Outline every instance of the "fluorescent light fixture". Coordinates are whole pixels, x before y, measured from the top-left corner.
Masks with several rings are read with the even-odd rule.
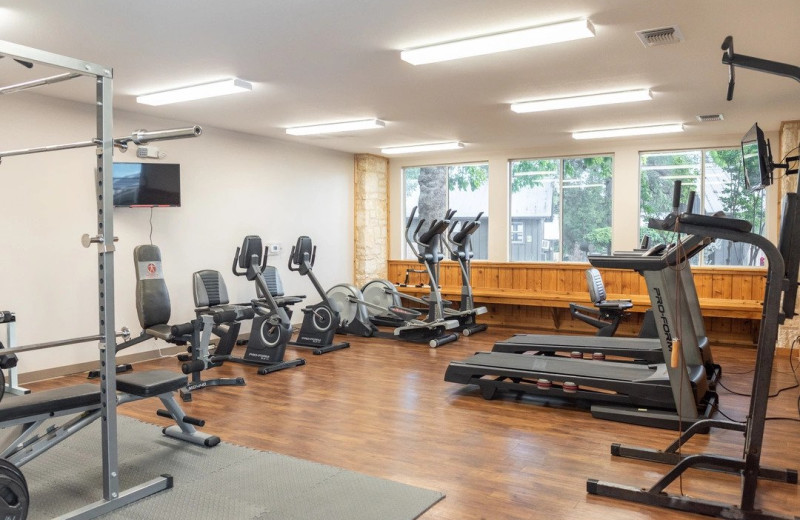
[[[416,145],[396,147],[382,148],[381,152],[388,155],[395,154],[415,153],[422,152],[436,151],[460,149],[464,147],[464,144],[460,142],[446,142],[444,143],[440,143]]]
[[[324,124],[296,127],[287,128],[286,133],[292,135],[309,135],[340,132],[369,129],[382,128],[385,126],[385,122],[377,119],[367,119],[363,120]]]
[[[207,98],[220,96],[242,92],[252,91],[252,84],[246,81],[236,78],[232,78],[224,80],[208,83],[139,96],[136,99],[138,103],[155,106]]]
[[[481,36],[406,50],[401,52],[401,59],[414,65],[424,64],[489,54],[591,37],[595,36],[594,28],[589,20],[583,19],[574,21],[565,22]]]
[[[669,124],[649,126],[612,129],[602,130],[573,132],[571,136],[575,139],[587,139],[631,136],[648,135],[668,133],[682,132],[684,128],[681,122],[676,124]]]
[[[511,104],[511,110],[518,113],[524,113],[592,106],[631,102],[648,100],[652,100],[652,95],[649,89],[634,90],[568,97],[548,99],[516,103]]]

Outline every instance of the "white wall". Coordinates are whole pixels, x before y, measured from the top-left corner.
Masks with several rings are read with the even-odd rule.
[[[289,251],[300,234],[311,236],[319,249],[315,272],[325,287],[353,279],[353,155],[206,127],[199,138],[153,143],[169,155],[161,161],[181,163],[182,207],[154,209],[152,242],[161,248],[166,279],[171,296],[173,322],[187,321],[194,316],[190,274],[201,269],[216,269],[224,274],[232,301],[246,301],[255,295],[254,288],[243,278],[235,278],[230,271],[235,250],[246,234],[259,234],[265,242],[279,242],[283,248],[281,256],[269,258],[272,265],[278,265],[288,294],[308,294],[307,302],[319,301],[309,281],[286,269]],[[17,313],[18,345],[94,334],[98,331],[97,303],[96,248],[84,249],[79,241],[82,233],[96,234],[94,187],[94,147],[5,158],[0,165],[0,213],[5,247],[0,259],[0,309]],[[5,150],[82,141],[95,137],[95,113],[92,106],[58,100],[31,93],[0,97],[3,122],[0,126],[0,147]],[[149,209],[116,208],[115,213],[115,234],[119,239],[115,256],[116,329],[126,325],[137,335],[140,330],[135,309],[135,279],[131,252],[136,245],[149,242]],[[97,360],[97,342],[20,354],[21,373]],[[195,123],[155,119],[117,111],[114,122],[114,136],[121,137],[139,129],[155,130],[188,126]],[[136,162],[134,145],[127,153],[115,152],[114,161]],[[150,341],[129,350],[134,352],[166,346]]]
[[[487,154],[469,151],[469,147],[462,150],[432,155],[399,157],[390,159],[390,218],[391,222],[390,259],[400,259],[402,252],[403,188],[402,167],[488,161],[489,168],[489,261],[509,261],[509,179],[508,162],[513,159],[562,157],[580,155],[592,155],[611,154],[614,158],[612,225],[612,250],[632,249],[638,245],[639,200],[639,151],[647,151],[739,146],[742,135],[722,135],[714,138],[698,139],[684,136],[640,139],[626,141],[618,140],[578,141],[571,145],[559,148],[535,148],[497,152]],[[767,233],[769,238],[776,242],[777,236],[776,211],[768,211]],[[771,186],[767,192],[767,208],[775,208],[777,203],[777,186]],[[778,141],[778,132],[764,132],[774,145],[777,151]]]

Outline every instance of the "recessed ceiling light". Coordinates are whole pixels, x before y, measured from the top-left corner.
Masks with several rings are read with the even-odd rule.
[[[584,19],[481,36],[406,50],[401,52],[401,59],[415,65],[425,64],[525,48],[591,37],[595,36],[594,28],[589,20]]]
[[[214,97],[243,92],[247,92],[252,90],[252,84],[246,81],[236,78],[233,78],[224,80],[186,87],[139,96],[136,99],[138,103],[155,106],[207,98]]]
[[[377,119],[362,120],[322,124],[287,128],[286,133],[292,135],[308,135],[340,132],[369,129],[382,128],[385,126],[385,122]]]
[[[382,147],[381,152],[388,155],[396,154],[413,153],[433,151],[452,150],[463,148],[464,144],[460,142],[446,142],[442,143],[437,143],[406,146],[383,148]]]
[[[604,93],[558,98],[545,99],[511,104],[511,110],[518,113],[524,113],[601,105],[650,100],[652,99],[652,95],[649,89],[634,90]]]
[[[573,132],[571,136],[575,139],[588,139],[629,136],[646,135],[681,132],[684,130],[682,122],[675,124],[669,124],[648,126],[611,129],[590,131]]]

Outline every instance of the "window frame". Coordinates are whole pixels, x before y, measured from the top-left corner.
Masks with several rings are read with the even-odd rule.
[[[416,259],[409,256],[408,244],[406,242],[406,220],[408,217],[408,212],[406,192],[407,180],[407,170],[431,167],[443,167],[447,168],[447,175],[449,183],[449,168],[454,167],[468,165],[485,165],[487,173],[487,206],[483,213],[488,219],[488,214],[491,197],[491,193],[488,191],[489,187],[490,161],[487,159],[483,160],[474,160],[439,163],[426,163],[401,166],[401,219],[400,228],[401,250],[401,259],[406,260]],[[450,199],[450,191],[448,188],[447,193],[447,203],[446,205],[449,209]],[[476,258],[473,260],[483,261]],[[489,228],[487,224],[487,234]]]
[[[564,245],[563,232],[564,220],[563,216],[564,208],[563,199],[564,177],[564,161],[568,160],[592,158],[607,157],[611,158],[611,174],[612,190],[610,216],[610,226],[612,230],[612,244],[613,242],[615,191],[614,187],[616,160],[615,152],[598,153],[552,156],[524,157],[508,158],[507,163],[507,179],[508,197],[507,204],[508,212],[507,216],[508,244],[506,252],[507,263],[542,262],[552,264],[561,262],[570,263],[586,263],[582,261],[563,260],[563,251]],[[552,260],[513,260],[512,255],[512,246],[517,243],[511,240],[511,234],[512,214],[512,198],[513,192],[512,187],[513,177],[512,164],[519,161],[557,161],[559,208],[558,214],[559,222],[559,235],[558,239],[560,259],[556,261]]]
[[[705,212],[706,184],[706,155],[708,151],[727,150],[741,150],[739,145],[728,145],[726,146],[711,146],[692,148],[662,149],[654,150],[639,150],[638,155],[638,164],[637,179],[638,187],[637,196],[638,200],[637,209],[639,219],[636,236],[641,238],[643,227],[641,216],[642,194],[642,156],[649,154],[659,154],[663,155],[672,154],[676,155],[680,154],[699,153],[700,159],[699,168],[700,196],[696,197],[695,208],[701,212]],[[696,267],[726,269],[764,269],[760,266],[707,264],[704,253],[698,256]],[[764,222],[765,226],[763,236],[767,237],[769,212],[766,197],[766,191],[764,191]]]

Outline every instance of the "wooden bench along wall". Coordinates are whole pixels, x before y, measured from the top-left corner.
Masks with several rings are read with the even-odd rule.
[[[539,330],[570,333],[594,333],[592,328],[570,317],[568,309],[570,302],[590,304],[584,272],[590,265],[581,263],[508,263],[476,261],[472,265],[472,282],[475,301],[487,306],[489,313],[480,317],[484,322],[526,330]],[[755,345],[761,313],[765,282],[765,270],[757,268],[709,267],[693,267],[692,271],[697,289],[708,335],[711,341],[722,344]],[[644,277],[632,271],[600,269],[610,299],[632,299],[634,315],[620,327],[618,335],[635,335],[641,323],[642,314],[649,306]],[[460,294],[461,280],[458,264],[451,261],[443,261],[440,268],[440,283],[444,297],[457,302]],[[396,284],[405,280],[409,269],[425,269],[419,262],[408,260],[389,260],[388,275],[390,281]],[[409,284],[427,284],[428,280],[425,273],[408,273]],[[401,287],[401,291],[417,294],[429,292],[427,288]]]

